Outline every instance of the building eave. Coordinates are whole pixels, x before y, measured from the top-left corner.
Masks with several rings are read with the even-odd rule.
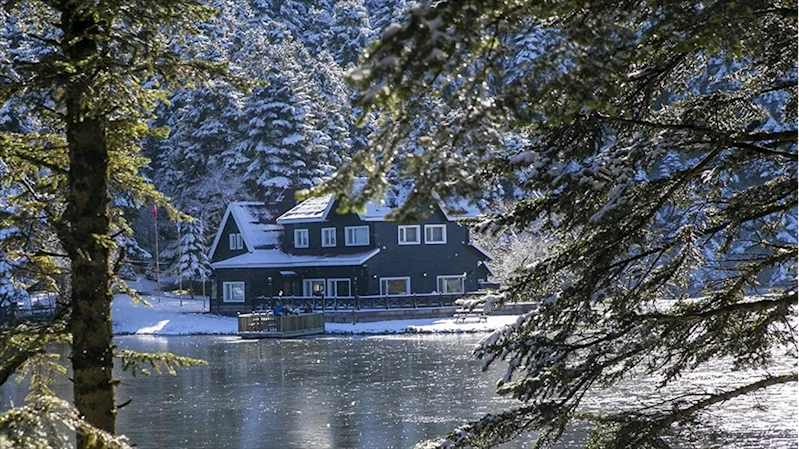
[[[360,257],[346,256],[295,256],[280,252],[277,250],[260,250],[263,251],[270,251],[283,257],[288,257],[288,260],[282,260],[273,262],[263,261],[247,261],[247,259],[259,255],[255,252],[245,254],[228,259],[212,263],[212,268],[216,270],[225,269],[282,268],[309,267],[352,266],[362,265],[380,252],[379,247],[366,253],[362,253]]]

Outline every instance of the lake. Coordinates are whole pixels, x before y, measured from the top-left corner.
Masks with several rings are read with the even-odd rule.
[[[180,369],[177,375],[122,376],[123,382],[118,390],[119,402],[134,400],[118,414],[118,431],[127,434],[139,448],[406,448],[423,439],[447,433],[463,422],[511,406],[513,402],[495,395],[493,386],[500,373],[498,369],[483,374],[469,352],[482,336],[471,334],[324,337],[292,340],[242,340],[235,337],[158,337],[130,336],[115,338],[119,348],[147,352],[167,351],[208,361],[208,366]],[[796,448],[796,386],[791,384],[745,400],[730,401],[712,417],[735,448]],[[587,405],[603,410],[634,399],[636,394],[654,387],[654,379],[642,378],[596,394]],[[686,388],[712,388],[723,380],[744,381],[748,374],[715,372],[711,370],[686,377]],[[22,402],[26,389],[11,383],[3,387],[3,409]],[[560,448],[572,448],[586,436],[580,428],[570,431]],[[532,436],[502,446],[506,448],[529,447]],[[69,385],[62,381],[55,390],[68,393]],[[786,359],[785,366],[796,363]]]

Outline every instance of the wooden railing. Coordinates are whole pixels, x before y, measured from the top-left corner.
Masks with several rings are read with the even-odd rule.
[[[238,314],[238,328],[239,332],[292,332],[318,328],[324,328],[324,314],[320,313],[315,313],[295,315],[285,315],[277,316],[270,313],[260,313]]]
[[[468,292],[470,293],[444,294],[435,293],[425,294],[397,295],[374,295],[339,297],[305,296],[262,296],[257,298],[255,308],[268,310],[277,305],[299,309],[309,309],[314,311],[339,310],[380,309],[405,308],[434,307],[451,306],[458,299],[468,296],[482,294],[477,292]]]

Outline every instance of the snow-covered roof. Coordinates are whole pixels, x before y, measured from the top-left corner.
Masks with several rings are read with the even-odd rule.
[[[278,218],[276,223],[283,224],[318,222],[325,221],[335,202],[333,196],[328,195],[316,198],[310,198],[302,202]],[[387,216],[402,204],[413,189],[413,183],[405,182],[387,193],[383,199],[377,202],[373,201],[366,203],[364,211],[357,214],[362,221],[385,221]],[[450,222],[459,219],[476,217],[481,214],[479,208],[472,202],[463,198],[442,200],[434,193],[434,197],[446,217]],[[357,192],[363,185],[364,181],[356,181],[353,187],[353,192]]]
[[[393,211],[393,208],[383,205],[379,205],[372,202],[370,202],[365,205],[365,209],[363,213],[358,214],[362,221],[384,221],[386,216]]]
[[[261,249],[273,248],[279,245],[279,240],[283,227],[273,223],[273,215],[264,203],[258,202],[237,202],[230,205],[231,212],[241,233],[250,251]]]
[[[478,207],[471,201],[464,198],[449,198],[451,199],[443,200],[439,199],[439,205],[448,220],[453,221],[459,219],[478,217],[482,213]]]
[[[272,222],[273,214],[268,206],[261,202],[235,202],[228,205],[212,245],[208,253],[210,257],[214,254],[222,234],[224,226],[228,219],[232,217],[241,233],[246,247],[249,252],[261,249],[267,249],[279,246],[283,227]]]
[[[471,241],[468,245],[474,248],[479,252],[485,256],[488,260],[494,260],[494,259],[493,255],[478,245]]]
[[[295,255],[285,253],[277,249],[263,250],[258,250],[211,264],[214,269],[227,268],[278,268],[301,267],[340,266],[356,266],[364,263],[380,252],[379,248],[366,252],[353,254],[333,256],[329,255]]]
[[[313,197],[305,200],[280,216],[276,220],[278,224],[316,222],[325,220],[334,202],[332,195],[327,195],[320,197]]]

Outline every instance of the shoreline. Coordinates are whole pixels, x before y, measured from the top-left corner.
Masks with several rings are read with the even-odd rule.
[[[212,315],[202,308],[208,302],[202,298],[189,299],[164,294],[160,296],[160,302],[153,296],[142,296],[151,306],[140,304],[134,305],[128,295],[116,294],[112,303],[112,324],[114,336],[134,336],[147,335],[170,336],[238,336],[238,321],[236,317]],[[519,315],[490,315],[486,321],[469,320],[465,322],[455,323],[454,317],[400,319],[350,323],[327,322],[325,336],[358,336],[416,334],[463,334],[490,333],[516,321]]]

